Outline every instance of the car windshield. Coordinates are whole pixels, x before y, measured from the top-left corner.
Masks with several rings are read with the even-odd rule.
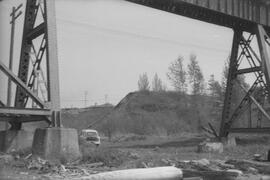
[[[95,132],[87,132],[87,136],[90,137],[97,137],[97,133]]]

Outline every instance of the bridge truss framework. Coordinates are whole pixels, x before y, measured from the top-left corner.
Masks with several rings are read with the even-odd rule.
[[[200,20],[206,22],[228,27],[233,29],[234,33],[229,66],[227,85],[220,128],[219,133],[219,137],[226,137],[231,132],[266,132],[270,133],[270,127],[266,127],[262,125],[262,120],[266,119],[270,121],[270,116],[266,106],[270,104],[270,56],[269,52],[270,40],[269,36],[270,22],[270,2],[263,0],[176,0],[126,0],[131,2]],[[0,120],[7,121],[11,124],[11,129],[20,129],[23,122],[38,121],[46,121],[53,126],[61,127],[58,67],[56,35],[55,4],[54,0],[26,0],[25,15],[22,44],[18,75],[17,75],[0,62],[0,70],[6,74],[17,86],[15,101],[13,107],[7,107],[4,102],[0,102]],[[250,117],[247,119],[248,123],[248,127],[238,128],[233,128],[233,124],[246,110],[250,110]],[[239,75],[254,73],[256,77],[255,81],[248,90],[238,79]],[[245,93],[245,95],[240,103],[235,107],[233,103],[234,86],[239,85]],[[41,75],[45,89],[42,94],[43,99],[37,94],[38,90],[37,84]],[[257,38],[257,42],[260,52],[259,56],[251,46],[253,40]],[[257,123],[253,124],[251,112],[257,112]],[[250,66],[246,68],[241,68],[241,64],[245,60]],[[242,35],[245,32],[250,34],[247,38]],[[32,101],[33,106],[29,108],[29,101]],[[45,65],[41,66],[42,61]]]
[[[59,82],[57,48],[55,8],[55,2],[51,0],[26,0],[25,10],[25,14],[23,30],[21,51],[18,74],[6,67],[4,63],[0,62],[0,69],[16,86],[15,102],[8,107],[4,102],[0,102],[0,120],[9,122],[11,126],[10,130],[20,130],[22,127],[22,123],[26,122],[47,121],[51,126],[60,127],[61,123],[59,87]]]

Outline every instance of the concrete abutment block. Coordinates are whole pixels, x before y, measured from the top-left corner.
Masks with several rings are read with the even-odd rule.
[[[17,130],[9,130],[7,131],[0,131],[0,151],[5,153],[16,152],[22,151],[31,150],[33,139],[34,133],[33,131]]]
[[[236,139],[236,137],[232,135],[227,136],[229,137],[223,138],[222,137],[221,141],[225,147],[233,147],[237,146]]]
[[[78,134],[76,129],[66,128],[46,128],[42,129],[38,128],[35,132],[33,141],[32,150],[34,156],[38,156],[45,159],[53,161],[70,162],[78,159],[81,158],[81,154],[79,149],[78,138]]]

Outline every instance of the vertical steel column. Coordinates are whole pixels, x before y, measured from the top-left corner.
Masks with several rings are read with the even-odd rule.
[[[228,135],[228,131],[229,125],[227,124],[230,117],[231,111],[231,106],[232,96],[234,81],[236,79],[237,61],[239,48],[239,44],[241,40],[242,36],[242,31],[234,30],[234,33],[232,46],[230,59],[229,66],[229,70],[228,74],[226,90],[225,95],[224,104],[223,108],[222,117],[219,134],[220,137],[225,137]]]
[[[48,44],[48,48],[46,52],[47,58],[47,70],[48,92],[48,100],[50,103],[50,108],[52,111],[52,125],[58,127],[62,126],[61,125],[60,103],[59,77],[58,64],[57,43],[56,19],[55,8],[55,0],[44,0],[45,16],[45,24],[47,33],[46,34],[46,39]]]
[[[37,13],[37,0],[27,0],[25,11],[25,15],[24,24],[23,34],[21,52],[19,66],[18,78],[19,77],[26,85],[28,80],[30,55],[32,43],[32,39],[28,37],[29,34],[34,28],[35,21]],[[24,108],[24,103],[27,96],[26,94],[21,88],[17,87],[15,102],[15,107],[22,108]]]
[[[22,41],[21,53],[20,57],[19,68],[18,76],[26,85],[27,81],[28,74],[29,68],[30,55],[31,49],[31,41],[29,41],[28,36],[29,32],[34,28],[34,24],[36,17],[37,8],[36,3],[37,0],[27,0],[25,11],[24,25]],[[15,101],[15,107],[20,108],[24,108],[24,103],[25,99],[27,96],[25,92],[19,87],[17,87]],[[14,122],[10,122],[11,126],[11,129],[17,130],[21,129],[22,123],[18,121],[12,121]]]
[[[263,26],[261,25],[257,25],[256,30],[257,39],[260,52],[262,64],[262,70],[264,74],[266,81],[266,83],[267,87],[266,87],[268,92],[270,92],[270,58],[269,49],[267,49],[266,38],[268,37],[265,31]],[[268,102],[270,102],[270,96],[268,96]]]

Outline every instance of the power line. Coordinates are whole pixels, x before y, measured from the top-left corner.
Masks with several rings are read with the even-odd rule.
[[[144,35],[132,32],[124,31],[110,28],[106,27],[103,27],[92,24],[80,22],[77,22],[65,19],[57,18],[57,20],[71,24],[78,25],[90,28],[95,29],[102,32],[111,33],[119,35],[126,35],[128,36],[135,37],[143,39],[147,39],[164,42],[172,44],[177,44],[177,45],[186,47],[187,46],[199,48],[204,49],[209,51],[213,51],[213,50],[224,53],[228,53],[228,51],[224,49],[217,48],[211,47],[206,47],[201,45],[190,43],[185,42],[185,43],[173,40],[164,39],[159,37],[149,36]]]

